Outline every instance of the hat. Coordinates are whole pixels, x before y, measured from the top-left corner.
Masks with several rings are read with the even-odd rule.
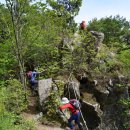
[[[61,101],[62,104],[66,104],[70,102],[69,101],[66,97],[63,97]]]

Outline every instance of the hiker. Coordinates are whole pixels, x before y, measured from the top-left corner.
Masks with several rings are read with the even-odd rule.
[[[72,121],[74,120],[77,125],[78,123],[79,130],[83,129],[82,128],[82,127],[79,120],[80,116],[79,105],[79,100],[78,103],[78,107],[75,107],[74,104],[77,100],[75,99],[70,100],[70,101],[65,97],[63,97],[61,101],[63,105],[62,105],[59,107],[60,111],[61,111],[68,108],[71,113],[71,115],[69,119],[68,120],[68,124],[71,130],[74,130],[74,127]]]
[[[35,70],[31,71],[30,70],[27,74],[28,79],[31,86],[32,91],[35,91],[38,86],[38,80],[36,80],[36,76],[41,73],[39,72],[38,72]]]
[[[80,29],[84,30],[85,28],[86,30],[87,25],[85,21],[82,21],[81,25],[80,23]]]

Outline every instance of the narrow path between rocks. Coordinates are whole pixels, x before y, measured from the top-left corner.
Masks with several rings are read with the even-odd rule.
[[[38,114],[37,110],[37,106],[36,97],[33,97],[29,96],[28,99],[29,103],[28,108],[25,112],[22,113],[22,117],[26,119],[27,120],[35,121],[36,122],[36,126],[35,124],[36,127],[36,130],[66,130],[64,129],[59,127],[47,126],[42,124],[36,120],[36,115]]]

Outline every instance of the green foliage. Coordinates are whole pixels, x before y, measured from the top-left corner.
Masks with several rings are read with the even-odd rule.
[[[96,53],[94,45],[95,39],[92,37],[91,32],[90,34],[87,30],[83,32],[79,32],[78,36],[79,35],[82,37],[79,37],[80,41],[81,42],[77,43],[79,42],[73,43],[73,45],[72,49],[68,49],[64,50],[63,56],[64,55],[63,59],[64,69],[70,73],[72,73],[76,71],[76,72],[81,69],[89,70],[88,69],[88,67],[93,60],[93,57],[94,59]]]
[[[7,98],[5,94],[6,93],[6,89],[4,88],[5,89],[0,89],[0,129],[3,130],[7,130],[12,127],[13,127],[13,124],[15,120],[15,118],[13,114],[8,112],[9,111],[6,111],[4,102],[8,99]]]
[[[3,130],[35,130],[34,123],[35,122],[29,121],[23,121],[25,120],[19,121],[21,122],[17,124],[15,124],[15,122],[19,122],[17,119],[19,117],[17,116],[16,115],[11,113],[4,110],[5,111],[0,111],[0,123],[1,121],[0,125],[0,129]]]
[[[15,125],[16,129],[17,130],[36,130],[35,125],[36,123],[34,121],[30,120],[24,120],[22,118],[16,126]]]
[[[12,24],[9,24],[9,28],[8,28],[11,33],[10,34],[11,39],[9,39],[8,43],[11,44],[14,49],[14,50],[10,51],[9,57],[10,56],[12,55],[14,60],[19,59],[19,62],[15,62],[15,65],[18,67],[15,71],[12,66],[8,69],[13,70],[15,74],[16,73],[21,74],[22,72],[18,73],[20,69],[24,71],[25,71],[25,68],[22,68],[22,65],[24,65],[24,61],[27,68],[28,69],[33,69],[30,66],[37,68],[41,67],[48,72],[47,77],[50,76],[54,77],[54,73],[57,73],[61,68],[60,64],[65,64],[61,62],[65,59],[60,58],[63,56],[63,47],[62,43],[63,39],[67,38],[71,36],[73,32],[73,28],[67,28],[67,19],[77,14],[81,5],[81,1],[82,0],[73,2],[69,1],[68,2],[67,4],[71,4],[72,11],[71,9],[70,12],[64,8],[65,10],[67,17],[60,17],[58,13],[56,12],[59,10],[51,10],[47,8],[46,9],[46,5],[40,2],[30,5],[27,1],[20,1],[20,6],[18,11],[21,12],[20,20],[18,24],[19,29],[15,28],[13,29],[20,30],[19,35],[20,33],[19,38],[18,47],[13,43],[15,43],[14,36],[15,35],[13,32]],[[64,2],[64,0],[62,4],[65,8],[66,6]],[[11,20],[9,16],[7,15],[9,17],[8,19],[5,15],[4,18],[7,19]],[[14,17],[15,19],[13,20],[18,20],[16,19],[18,18]],[[27,2],[27,4],[24,4],[24,2]],[[67,13],[72,13],[71,15]],[[5,61],[5,58],[2,59]],[[11,8],[9,4],[8,6]],[[12,63],[15,61],[11,61]],[[11,21],[8,22],[11,23]],[[4,53],[6,53],[5,50]],[[3,62],[2,65],[3,67]]]
[[[2,110],[1,112],[0,110],[0,123],[1,121],[0,125],[0,129],[3,130],[10,130],[8,129],[12,130],[15,129],[14,123],[15,121],[15,115],[12,114],[6,111]]]
[[[16,64],[17,62],[12,54],[11,48],[11,44],[7,44],[9,43],[1,45],[0,46],[0,76],[1,74],[0,79],[3,80],[4,80],[10,77],[14,72],[14,70],[12,70]]]
[[[11,96],[7,94],[10,94],[7,92],[7,88],[5,86],[4,88],[0,88],[0,130],[31,130],[29,129],[34,130],[34,123],[30,121],[26,121],[22,119],[17,115],[16,115],[14,111],[13,112],[13,113],[9,111],[8,110],[6,105],[9,105],[5,103],[10,102],[7,100],[11,100],[10,97]],[[18,100],[14,101],[17,102],[17,101]]]
[[[43,76],[46,78],[50,77],[54,78],[62,72],[67,72],[68,74],[82,70],[90,71],[94,73],[99,74],[106,75],[110,73],[112,75],[121,73],[124,66],[129,69],[130,63],[129,50],[123,51],[128,48],[130,33],[129,28],[129,22],[125,19],[119,16],[103,18],[99,20],[95,19],[89,23],[87,30],[80,30],[77,37],[75,38],[73,34],[76,29],[76,24],[74,21],[74,17],[78,14],[80,7],[82,3],[82,0],[74,0],[76,1],[68,0],[48,0],[46,4],[39,2],[32,4],[27,0],[21,0],[17,2],[12,0],[7,0],[8,9],[5,7],[0,5],[0,37],[2,37],[0,40],[0,86],[1,84],[0,97],[2,101],[0,101],[0,115],[1,120],[0,129],[6,130],[7,129],[18,130],[25,129],[29,130],[32,123],[18,120],[16,114],[20,114],[27,106],[25,86],[24,88],[19,81],[24,78],[24,74],[26,70],[34,68],[38,68],[40,70],[46,70],[46,75]],[[60,104],[60,100],[59,98],[63,92],[63,83],[57,83],[59,87],[60,91],[51,92],[44,105],[47,116],[48,119],[58,120],[58,115],[56,111]],[[105,45],[102,45],[98,51],[96,50],[95,45],[96,39],[90,34],[88,30],[94,30],[102,32],[105,34],[105,39],[104,41]],[[49,4],[52,8],[50,9],[47,4]],[[13,124],[17,122],[17,126]],[[128,107],[130,102],[127,102]],[[118,87],[121,87],[119,83]],[[17,79],[12,79],[15,77]],[[10,2],[12,3],[10,6]]]
[[[130,108],[129,110],[130,106],[130,98],[126,99],[124,99],[120,100],[120,102],[124,108],[125,108],[123,112],[124,114],[124,119],[126,119],[125,123],[124,124],[124,128],[129,129],[130,127],[130,121],[128,120],[130,115]]]
[[[128,21],[126,21],[126,19],[118,15],[113,17],[112,16],[104,18],[99,19],[101,20],[93,19],[93,20],[89,22],[88,29],[88,30],[92,30],[96,31],[103,32],[105,36],[104,43],[105,43],[109,46],[113,46],[112,42],[113,43],[115,42],[119,43],[118,46],[122,46],[123,42],[123,39],[120,37],[123,36],[127,33],[130,27],[130,25]]]
[[[0,83],[2,79],[3,81],[11,76],[9,75],[12,70],[13,66],[18,62],[15,61],[15,57],[14,57],[12,52],[13,52],[12,46],[11,42],[9,42],[11,37],[10,36],[10,31],[8,27],[10,25],[10,21],[9,23],[10,19],[9,14],[7,8],[4,7],[4,5],[0,5],[0,30],[1,30],[0,33],[0,76],[1,74],[0,79]]]
[[[57,16],[55,12],[55,11],[48,10],[44,11],[43,8],[45,8],[40,6],[41,14],[40,12],[38,16],[37,13],[38,13],[35,9],[35,8],[39,8],[39,5],[36,4],[33,8],[33,13],[34,11],[33,15],[32,12],[28,14],[28,19],[30,19],[31,16],[32,20],[35,16],[36,20],[36,21],[29,20],[30,23],[30,25],[28,33],[27,43],[29,43],[29,45],[26,52],[25,57],[26,62],[30,65],[32,64],[36,67],[45,68],[49,74],[51,74],[59,69],[58,66],[58,58],[59,56],[58,51],[58,47],[61,41],[61,35],[60,37],[63,28],[64,20],[64,19]],[[35,30],[36,38],[32,32],[34,32]],[[33,63],[31,62],[29,61],[33,61]]]
[[[47,108],[48,108],[49,111],[47,113],[49,117],[53,117],[55,115],[55,110],[56,110],[56,108],[59,106],[59,100],[56,98],[57,95],[55,93],[51,93],[50,96],[48,97],[50,100],[48,100],[49,102],[48,103],[50,103],[50,100],[51,100],[51,104],[48,104]],[[52,101],[53,98],[53,101]],[[47,102],[46,103],[47,103]]]
[[[64,12],[68,12],[75,16],[75,14],[76,16],[82,3],[82,0],[74,0],[76,1],[68,0],[58,0],[55,2],[52,0],[48,0],[48,3],[50,3],[50,5],[54,8],[58,10],[58,8],[59,6],[61,10],[62,9]]]
[[[27,103],[25,95],[26,92],[24,91],[21,84],[18,80],[14,79],[11,79],[6,82],[7,84],[6,95],[7,93],[7,100],[5,101],[5,105],[7,110],[13,113],[17,113],[18,114],[25,109],[26,109],[27,105]]]
[[[119,71],[122,72],[123,65],[121,61],[117,58],[117,53],[116,55],[117,50],[113,48],[109,48],[105,45],[103,44],[100,48],[100,49],[97,54],[95,58],[95,62],[94,65],[97,69],[98,67],[99,72],[98,70],[99,73],[104,73],[105,75],[108,74],[113,75],[119,72]],[[96,68],[95,72],[97,70]]]
[[[122,104],[127,106],[129,109],[130,105],[130,98],[126,99],[122,99],[121,102]]]
[[[70,16],[70,17],[75,16],[78,14],[81,4],[82,4],[82,0],[74,0],[76,1],[68,0],[56,0],[58,1],[51,0],[47,0],[47,1],[50,5],[52,7],[58,11],[60,14],[61,12],[62,17],[63,15],[67,15],[68,12]]]
[[[46,100],[44,105],[44,109],[45,109],[47,115],[46,116],[47,118],[53,120],[57,120],[59,117],[57,112],[56,111],[58,108],[60,104],[60,99],[58,94],[56,93],[58,92],[51,92],[49,96]]]
[[[45,112],[44,117],[45,117],[49,120],[59,121],[59,117],[60,119],[58,112],[57,111],[60,105],[60,99],[61,95],[63,95],[64,84],[62,82],[58,81],[54,84],[53,85],[55,88],[55,85],[58,86],[58,90],[56,91],[51,91],[49,95],[44,104],[44,114]]]
[[[47,0],[47,4],[48,2],[50,6],[56,11],[58,16],[63,17],[65,17],[66,23],[65,22],[66,27],[68,26],[72,28],[76,28],[76,23],[75,25],[74,17],[77,15],[82,4],[82,0],[73,0],[75,1],[69,0],[55,0],[57,1],[51,0]]]
[[[8,24],[9,19],[7,19],[3,16],[5,16],[9,18],[8,15],[9,17],[8,10],[4,7],[5,6],[0,4],[0,17],[1,15],[0,20],[0,44],[6,44],[6,41],[10,38],[9,35],[8,25],[9,23]]]
[[[130,50],[125,50],[121,52],[118,56],[118,57],[124,64],[124,66],[128,68],[130,65]]]

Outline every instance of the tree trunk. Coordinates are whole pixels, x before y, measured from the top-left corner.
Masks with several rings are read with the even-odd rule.
[[[19,4],[17,0],[13,1],[9,0],[6,0],[6,4],[8,8],[9,12],[10,11],[12,23],[12,27],[14,35],[14,38],[15,42],[13,44],[16,58],[18,62],[19,70],[18,74],[24,90],[26,91],[26,82],[25,73],[24,68],[25,70],[24,64],[24,60],[22,54],[22,50],[24,50],[20,47],[22,47],[22,42],[21,38],[22,40],[21,36],[22,38],[20,31],[22,27],[21,23],[20,19],[21,21],[21,13],[19,9],[21,7],[17,7],[19,6]]]

